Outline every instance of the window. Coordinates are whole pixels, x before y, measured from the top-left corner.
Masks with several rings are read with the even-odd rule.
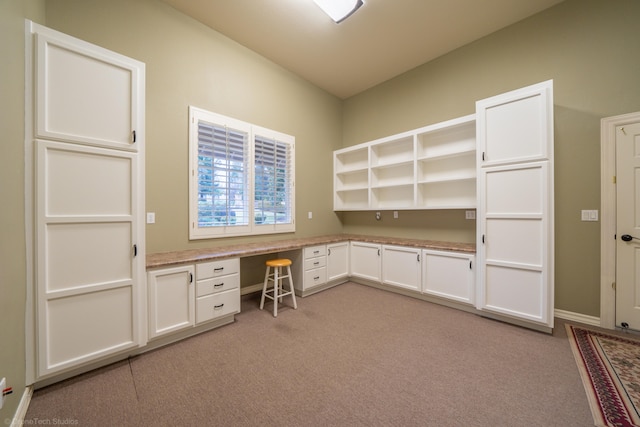
[[[199,109],[190,106],[190,239],[198,239],[256,234],[265,234],[295,231],[294,154],[295,141],[294,137]]]

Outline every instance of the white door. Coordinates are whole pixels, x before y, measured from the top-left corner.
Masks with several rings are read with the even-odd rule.
[[[636,123],[617,127],[616,134],[616,225],[616,326],[626,327],[636,330],[640,330],[640,123]]]
[[[31,107],[34,127],[27,134],[27,142],[34,152],[35,294],[36,380],[132,349],[146,342],[144,223],[143,149],[144,109],[144,64],[39,25],[31,24],[33,38],[26,41],[34,50],[33,70],[27,69],[27,83],[33,82],[34,103]]]
[[[540,325],[545,329],[553,327],[553,107],[552,82],[548,81],[477,102],[478,166],[478,212],[477,235],[478,276],[477,309]]]

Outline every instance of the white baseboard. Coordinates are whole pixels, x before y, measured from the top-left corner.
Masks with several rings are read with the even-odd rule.
[[[24,391],[18,407],[11,423],[11,427],[21,427],[25,425],[24,421],[31,399],[33,392],[33,386],[27,386]]]
[[[556,309],[555,309],[554,313],[555,317],[588,325],[600,327],[601,325],[599,317],[592,316]]]

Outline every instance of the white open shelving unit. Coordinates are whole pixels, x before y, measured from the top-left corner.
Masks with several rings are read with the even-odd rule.
[[[335,151],[334,156],[334,211],[360,210],[421,209],[463,209],[476,207],[476,156],[475,115],[470,115]]]

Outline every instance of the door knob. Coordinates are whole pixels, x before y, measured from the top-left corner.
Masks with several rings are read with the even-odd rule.
[[[626,242],[628,242],[634,239],[639,240],[640,240],[640,238],[635,237],[628,234],[625,234],[621,236],[621,239]]]

